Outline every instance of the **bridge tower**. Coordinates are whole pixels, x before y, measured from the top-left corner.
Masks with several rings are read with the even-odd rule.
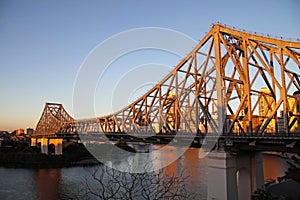
[[[63,104],[51,103],[46,103],[41,117],[38,123],[35,131],[31,139],[31,146],[37,146],[39,143],[41,148],[41,153],[47,154],[52,153],[56,155],[60,155],[63,153],[62,148],[63,138],[70,138],[78,135],[75,133],[74,120],[66,111],[62,105]],[[54,146],[54,152],[49,152],[49,146]]]

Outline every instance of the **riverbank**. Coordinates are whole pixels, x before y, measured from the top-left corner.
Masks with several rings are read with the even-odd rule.
[[[77,143],[65,143],[63,146],[63,155],[51,155],[53,154],[48,155],[40,153],[40,148],[34,147],[25,146],[22,148],[0,148],[0,166],[10,168],[60,168],[66,167],[85,166],[100,165],[99,161],[94,158],[88,151],[83,144]]]

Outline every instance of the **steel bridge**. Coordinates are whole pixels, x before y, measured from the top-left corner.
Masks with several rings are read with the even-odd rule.
[[[298,119],[300,115],[300,42],[273,38],[250,33],[238,30],[219,24],[215,24],[202,40],[198,44],[170,73],[144,95],[123,109],[113,114],[96,118],[83,120],[76,120],[71,117],[60,104],[47,103],[35,130],[35,134],[52,134],[58,132],[74,132],[87,133],[91,132],[114,133],[138,133],[151,135],[156,134],[185,133],[190,135],[203,134],[203,135],[217,133],[221,135],[241,135],[256,136],[268,134],[279,135],[294,135],[300,131],[300,123]]]
[[[261,157],[257,152],[264,151],[300,152],[300,42],[278,38],[272,38],[267,35],[260,35],[236,29],[220,24],[214,24],[210,30],[190,53],[167,75],[158,83],[141,97],[126,107],[110,115],[90,119],[76,120],[69,115],[61,104],[46,103],[44,110],[36,128],[33,138],[45,140],[44,147],[48,144],[50,139],[59,140],[57,144],[61,146],[61,138],[74,137],[77,133],[102,137],[107,136],[111,139],[117,137],[129,140],[152,140],[169,142],[176,135],[180,135],[182,139],[189,137],[196,137],[200,144],[204,137],[217,140],[217,148],[209,154],[208,199],[242,199],[249,198],[254,190],[263,186],[263,177]],[[230,154],[221,150],[229,150]],[[61,154],[61,148],[56,151]],[[233,152],[237,153],[234,157]]]

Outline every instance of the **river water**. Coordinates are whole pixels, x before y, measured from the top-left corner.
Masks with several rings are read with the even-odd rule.
[[[22,169],[0,168],[0,200],[9,199],[15,200],[18,199],[35,199],[39,200],[50,199],[93,199],[93,197],[86,194],[86,183],[93,182],[92,173],[97,167],[73,167],[71,168],[49,169]],[[179,175],[183,172],[186,179],[185,181],[188,187],[188,191],[194,194],[197,199],[206,199],[207,191],[207,175],[208,171],[207,164],[207,158],[199,159],[198,156],[200,149],[196,148],[189,148],[179,159],[164,169],[169,174]],[[263,157],[265,179],[275,179],[279,176],[283,176],[289,165],[280,157],[264,154]],[[165,159],[162,155],[159,159]]]

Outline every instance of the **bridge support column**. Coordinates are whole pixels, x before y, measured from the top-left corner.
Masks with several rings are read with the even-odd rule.
[[[252,173],[251,158],[250,156],[240,155],[237,158],[237,163],[238,167],[236,177],[237,175],[238,194],[239,199],[251,200],[250,199],[252,191],[251,175]]]
[[[61,139],[54,139],[54,141],[52,140],[55,146],[55,155],[62,155],[63,154],[62,151],[62,140],[64,139],[59,138]]]
[[[212,199],[216,200],[218,199],[231,200],[231,199],[250,200],[253,192],[259,188],[264,188],[264,179],[262,158],[261,153],[241,153],[236,156],[233,156],[226,152],[210,152],[208,160],[208,199]]]
[[[239,154],[237,157],[237,177],[238,193],[239,199],[251,200],[251,194],[256,190],[259,188],[263,188],[264,186],[264,181],[263,166],[261,153],[242,153],[244,154]]]
[[[31,146],[37,146],[37,138],[31,138]]]
[[[41,153],[48,154],[48,138],[42,138],[41,141]]]
[[[208,200],[237,200],[238,198],[237,186],[236,175],[236,159],[227,152],[212,152],[208,154]]]
[[[252,192],[260,188],[264,188],[264,178],[263,163],[262,154],[260,151],[259,153],[255,153],[252,157],[252,174],[256,176],[252,176],[252,177],[254,181],[252,181],[252,188],[253,188]]]

